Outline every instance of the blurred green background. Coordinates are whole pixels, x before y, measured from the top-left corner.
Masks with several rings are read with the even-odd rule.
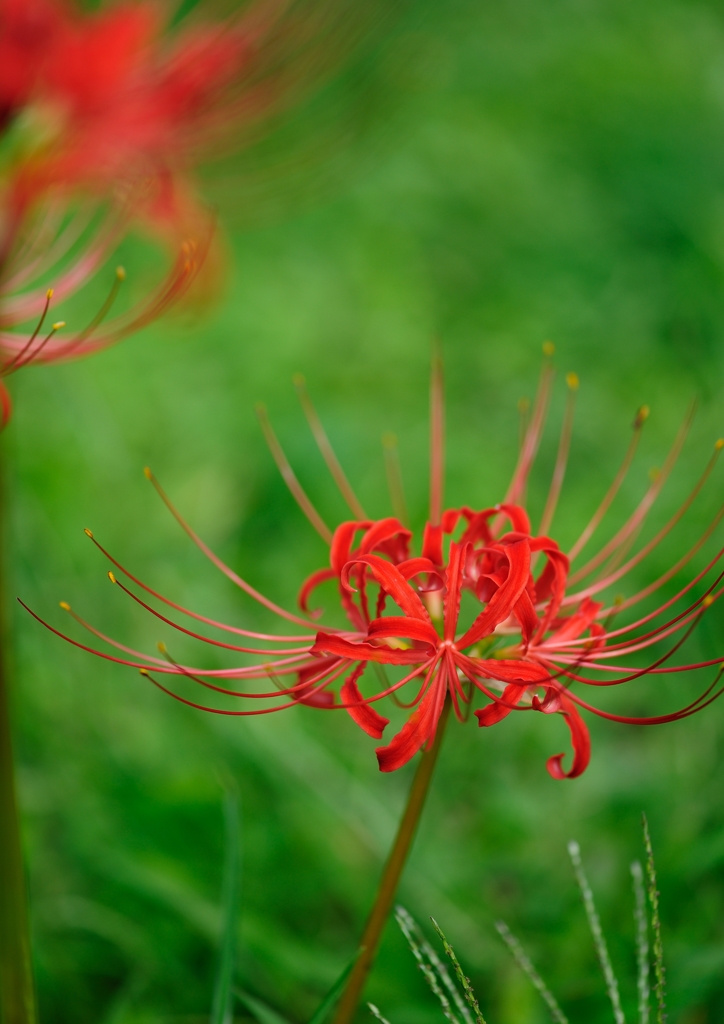
[[[563,545],[573,542],[619,465],[639,403],[653,409],[633,472],[611,514],[608,535],[645,490],[649,467],[660,464],[693,395],[702,400],[687,448],[645,536],[670,515],[691,487],[724,423],[724,14],[717,3],[631,0],[501,0],[497,3],[419,0],[402,9],[380,38],[262,145],[238,158],[220,200],[230,266],[222,297],[209,313],[167,321],[88,362],[25,371],[15,385],[16,414],[7,436],[12,509],[12,591],[62,627],[61,598],[115,637],[149,650],[167,635],[107,583],[105,564],[81,531],[86,525],[141,577],[182,604],[252,629],[273,624],[193,550],[141,475],[147,462],[203,537],[254,585],[289,606],[304,575],[324,563],[325,550],[284,488],[260,435],[252,406],[262,399],[305,487],[331,523],[345,516],[296,404],[291,374],[302,371],[343,464],[372,514],[388,513],[380,434],[397,432],[411,515],[418,528],[426,514],[429,344],[436,334],[444,347],[448,402],[447,502],[480,506],[500,499],[518,450],[517,400],[534,391],[543,339],[555,340],[558,366],[582,377],[571,465],[553,532]],[[43,1024],[202,1021],[208,1017],[218,947],[223,846],[222,779],[234,776],[243,806],[243,868],[239,976],[245,986],[298,1022],[306,1020],[353,951],[413,770],[379,774],[371,741],[348,718],[303,708],[248,721],[195,714],[159,694],[134,672],[92,659],[49,635],[18,607],[14,612],[17,749],[31,889],[37,975]],[[568,747],[561,720],[517,715],[488,732],[452,723],[400,898],[417,919],[438,918],[471,975],[489,1024],[537,1024],[548,1019],[493,930],[499,916],[517,933],[573,1020],[595,1024],[612,1019],[566,854],[567,840],[580,840],[631,1020],[636,1016],[630,859],[641,855],[640,813],[648,813],[659,868],[671,1021],[708,1024],[724,1020],[724,830],[721,705],[682,723],[648,730],[592,721],[592,767],[576,782],[553,782],[545,772],[545,757]],[[442,1019],[393,922],[367,992],[394,1024]],[[699,535],[722,500],[721,472],[668,543],[627,583],[627,593],[664,570]],[[685,704],[703,687],[693,677],[606,695],[606,707],[651,715]],[[540,515],[554,455],[565,390],[561,379],[531,492],[531,508]],[[692,656],[722,655],[722,615],[715,607],[689,645]],[[129,287],[142,289],[144,253],[129,246]]]

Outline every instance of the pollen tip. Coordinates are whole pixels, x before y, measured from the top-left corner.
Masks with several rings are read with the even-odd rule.
[[[574,372],[569,372],[566,376],[566,383],[569,389],[573,391],[578,390],[580,382],[578,375]]]
[[[54,290],[53,288],[49,288],[46,292],[46,299],[49,301],[53,296]]]
[[[724,449],[724,438],[719,438],[715,443],[715,450],[720,451],[723,447]]]
[[[152,478],[152,472],[150,468],[151,467],[145,466],[143,471],[146,478],[146,479],[151,480]]]
[[[164,642],[162,641],[157,642],[157,647],[160,653],[165,655],[167,652],[167,648]]]
[[[145,677],[149,674],[147,669],[145,668],[140,668],[138,673]]]
[[[711,606],[714,602],[714,598],[710,593],[703,598],[701,603],[703,608],[707,608]]]
[[[649,471],[649,477],[651,481],[655,483],[659,479],[661,475],[661,471],[659,467],[653,466]]]
[[[55,331],[59,330],[66,326],[66,322],[64,321],[58,321],[52,324],[52,330]]]
[[[293,374],[292,381],[296,388],[305,388],[306,380],[304,375],[298,372]]]
[[[115,275],[117,280],[120,282],[124,281],[126,278],[126,269],[120,265],[116,267]]]
[[[114,584],[116,584],[117,583],[117,579],[112,571],[108,571],[108,577],[110,581]]]
[[[60,601],[59,604],[60,608],[64,610],[65,611],[69,612],[71,611],[71,607],[69,603],[65,601]]]
[[[642,405],[637,412],[634,424],[635,429],[640,428],[649,416],[650,412],[650,409],[648,405]]]
[[[549,358],[553,356],[555,352],[555,346],[553,342],[548,340],[543,343],[542,348],[544,356]]]
[[[570,856],[575,857],[579,856],[580,852],[580,847],[577,841],[573,840],[568,843],[568,851]]]
[[[518,409],[520,413],[525,413],[529,410],[530,406],[530,399],[526,396],[522,396],[518,401]]]
[[[384,448],[389,450],[398,447],[398,440],[397,436],[394,432],[388,431],[382,434],[382,443]]]
[[[614,598],[613,602],[614,606],[619,606],[624,603],[625,597],[621,594],[617,594]]]
[[[262,402],[256,402],[254,408],[257,416],[262,417],[266,416],[266,405]]]
[[[87,528],[84,528],[84,532],[86,536],[92,539],[93,539],[94,536],[91,530]]]

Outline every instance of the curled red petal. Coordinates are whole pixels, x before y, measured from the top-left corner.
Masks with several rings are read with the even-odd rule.
[[[520,541],[506,546],[505,552],[509,565],[508,577],[490,599],[484,611],[480,613],[471,626],[458,643],[459,648],[466,647],[491,634],[497,625],[507,619],[528,583],[530,571],[530,549],[527,541]]]
[[[561,705],[560,713],[565,719],[570,731],[573,748],[573,762],[568,772],[564,770],[562,764],[565,754],[561,753],[550,757],[547,762],[547,770],[552,777],[558,780],[575,778],[581,775],[586,769],[590,761],[591,751],[590,736],[586,725],[574,704],[567,698],[561,695],[560,701]]]
[[[422,663],[429,658],[429,654],[418,649],[404,650],[393,649],[385,646],[377,647],[367,643],[355,643],[344,639],[336,635],[319,632],[310,653],[316,657],[331,655],[349,659],[353,661],[371,661],[386,664],[411,665]]]
[[[343,570],[341,579],[344,586],[348,589],[352,589],[348,581],[350,572],[354,565],[360,563],[368,565],[379,584],[407,615],[423,619],[428,618],[428,614],[418,595],[395,566],[379,556],[371,554],[350,559],[346,564]]]
[[[368,704],[363,703],[364,699],[357,685],[357,681],[364,670],[365,665],[359,665],[347,679],[341,688],[340,695],[343,703],[348,704],[360,703],[357,707],[348,707],[347,710],[351,718],[369,735],[376,739],[381,739],[385,728],[389,721]]]
[[[501,702],[493,701],[484,708],[474,712],[480,727],[488,727],[496,724],[506,717],[511,711],[510,705],[516,705],[527,690],[527,686],[514,683],[508,685],[503,692]]]
[[[331,579],[335,579],[337,575],[334,569],[329,568],[317,571],[309,576],[300,589],[298,596],[298,605],[304,612],[309,614],[308,601],[313,591],[322,583]]]
[[[437,647],[439,638],[431,622],[408,616],[387,616],[371,621],[367,635],[371,639],[396,638],[401,639],[409,639],[430,645],[434,651]]]

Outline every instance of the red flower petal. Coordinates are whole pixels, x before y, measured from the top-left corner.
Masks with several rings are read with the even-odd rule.
[[[376,753],[381,771],[388,772],[396,770],[405,764],[429,741],[433,739],[444,704],[447,688],[443,683],[443,676],[439,672],[430,686],[426,695],[400,731],[386,747],[377,748]]]
[[[343,703],[359,703],[358,707],[350,707],[346,709],[353,720],[368,734],[376,739],[381,739],[385,728],[389,721],[368,704],[363,704],[364,698],[358,688],[357,681],[364,670],[365,665],[359,665],[347,679],[341,688],[340,695]]]

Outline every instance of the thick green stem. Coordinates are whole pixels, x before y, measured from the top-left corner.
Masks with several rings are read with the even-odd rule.
[[[430,748],[423,750],[412,784],[405,809],[390,853],[381,878],[374,904],[360,942],[360,954],[351,973],[338,1005],[333,1024],[351,1024],[369,972],[374,962],[385,924],[387,920],[415,833],[429,788],[451,706],[448,697],[439,721],[434,742]]]
[[[6,599],[4,583],[5,553],[6,501],[3,439],[0,439],[0,1021],[4,1024],[35,1024],[37,1018],[32,973],[25,880],[13,762],[7,661]]]

